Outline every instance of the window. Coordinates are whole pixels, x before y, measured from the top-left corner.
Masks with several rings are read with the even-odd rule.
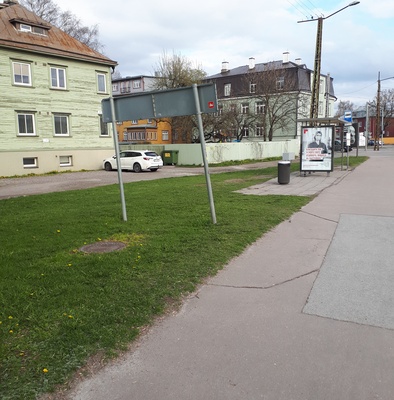
[[[66,87],[66,70],[63,68],[52,67],[50,68],[51,80],[51,87],[54,88],[61,89],[65,89]]]
[[[60,167],[65,166],[72,166],[72,156],[59,156],[59,165]]]
[[[136,132],[131,132],[131,140],[139,141],[146,140],[145,132],[143,131],[138,131]]]
[[[100,135],[103,136],[109,136],[108,124],[103,121],[103,117],[104,116],[100,115]]]
[[[69,119],[68,115],[63,115],[58,114],[54,115],[54,134],[57,136],[69,136],[69,124],[68,119]]]
[[[263,126],[257,125],[256,128],[256,136],[264,136],[264,130]]]
[[[325,91],[324,80],[322,79],[320,79],[320,84],[319,91],[320,93],[324,93]]]
[[[134,80],[132,84],[134,89],[138,89],[141,88],[141,81],[139,80]]]
[[[249,128],[248,126],[244,126],[241,131],[242,133],[242,137],[249,137]]]
[[[157,132],[155,131],[153,132],[147,132],[146,134],[146,138],[147,140],[151,140],[156,141],[157,139]]]
[[[319,103],[318,109],[318,113],[319,115],[323,114],[323,103],[321,100]]]
[[[265,110],[265,105],[264,103],[260,101],[261,102],[256,102],[256,114],[264,114]]]
[[[249,112],[249,104],[247,103],[242,103],[241,106],[241,114],[248,114]]]
[[[117,84],[113,84],[112,87],[112,91],[118,91],[118,84],[116,83]]]
[[[106,75],[102,73],[97,73],[97,74],[98,92],[102,93],[106,93]]]
[[[227,84],[225,84],[224,87],[224,96],[230,96],[231,92],[231,84],[229,83]]]
[[[30,32],[32,31],[32,27],[29,25],[24,24],[20,24],[20,31],[26,32]]]
[[[31,86],[31,68],[29,63],[14,62],[12,63],[13,69],[14,84],[19,85]]]
[[[279,77],[276,82],[277,91],[278,90],[283,90],[284,88],[284,77]]]
[[[256,84],[254,83],[250,83],[250,93],[256,93]]]
[[[32,113],[19,113],[17,114],[18,124],[18,133],[19,135],[28,136],[35,136],[34,118],[34,114]]]
[[[23,158],[23,167],[26,168],[37,168],[38,166],[38,161],[37,157],[25,157],[27,158]]]
[[[169,132],[167,130],[163,130],[162,133],[162,140],[164,141],[168,141],[169,139]]]
[[[128,81],[124,82],[121,82],[120,85],[120,92],[123,93],[129,93],[130,91],[130,82]]]
[[[138,125],[138,120],[133,120],[130,122],[134,125]]]

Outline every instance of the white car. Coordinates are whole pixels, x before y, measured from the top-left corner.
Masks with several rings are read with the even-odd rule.
[[[144,170],[157,171],[158,169],[163,167],[163,162],[161,156],[156,153],[156,152],[148,150],[131,150],[127,151],[123,151],[120,153],[121,167],[122,170],[131,170],[138,173]],[[117,168],[117,159],[116,155],[115,155],[103,161],[103,167],[106,171],[110,171]]]

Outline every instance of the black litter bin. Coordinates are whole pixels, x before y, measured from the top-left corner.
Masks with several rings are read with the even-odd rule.
[[[290,161],[279,161],[278,164],[278,183],[281,184],[288,184],[290,181]]]
[[[162,154],[163,163],[166,165],[176,165],[178,162],[178,155],[179,151],[177,150],[164,150]]]

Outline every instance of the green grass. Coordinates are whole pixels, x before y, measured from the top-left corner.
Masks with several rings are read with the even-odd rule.
[[[191,291],[208,276],[213,275],[233,257],[239,254],[259,237],[298,210],[311,199],[305,197],[285,196],[253,196],[234,193],[238,189],[260,183],[276,175],[276,168],[211,175],[218,224],[212,224],[204,176],[175,178],[125,184],[128,222],[122,221],[119,190],[118,185],[83,190],[15,198],[0,201],[1,224],[0,229],[0,367],[1,399],[34,399],[41,393],[51,391],[59,384],[63,384],[94,354],[110,357],[124,349],[138,336],[140,329],[164,312],[168,305],[181,299],[183,295]],[[107,240],[120,240],[127,244],[125,249],[113,253],[88,254],[79,250],[81,246]]]

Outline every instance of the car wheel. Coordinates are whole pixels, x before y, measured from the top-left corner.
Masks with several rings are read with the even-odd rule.
[[[133,168],[134,172],[138,173],[142,171],[141,165],[139,163],[135,163],[133,166]]]
[[[112,165],[108,162],[106,162],[104,168],[105,166],[105,170],[108,171],[112,171]]]

